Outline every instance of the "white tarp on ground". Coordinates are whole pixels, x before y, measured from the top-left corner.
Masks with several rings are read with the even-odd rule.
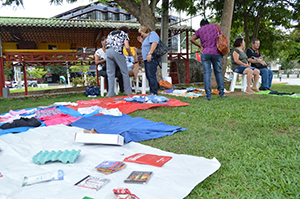
[[[137,143],[131,143],[120,146],[94,145],[85,145],[74,142],[74,136],[76,132],[83,133],[83,129],[61,125],[55,126],[41,127],[17,134],[7,134],[0,137],[0,148],[3,150],[0,153],[0,171],[3,177],[0,177],[0,195],[5,194],[16,199],[81,199],[85,196],[91,197],[97,199],[115,199],[112,190],[116,188],[127,188],[141,199],[149,199],[158,198],[171,199],[183,198],[188,195],[193,188],[199,183],[219,169],[220,164],[217,159],[209,159],[193,156],[176,154],[164,151]],[[116,160],[121,161],[125,158],[136,153],[142,153],[171,156],[174,157],[161,168],[152,166],[133,163],[128,163],[125,169],[109,175],[104,175],[93,168],[105,160]],[[32,157],[42,150],[54,151],[63,150],[71,150],[73,149],[82,151],[74,164],[64,164],[60,162],[50,162],[43,165],[33,164]],[[61,168],[64,172],[64,180],[45,182],[29,186],[21,187],[24,176],[32,176],[57,170]],[[74,186],[74,184],[87,175],[109,178],[110,182],[103,187],[98,191]],[[123,182],[126,177],[134,170],[141,171],[153,171],[153,175],[147,184],[128,184]]]

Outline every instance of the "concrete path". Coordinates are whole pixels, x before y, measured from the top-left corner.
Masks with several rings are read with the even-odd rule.
[[[295,85],[300,85],[300,78],[282,78],[280,83],[279,78],[273,78],[272,84],[280,84]]]

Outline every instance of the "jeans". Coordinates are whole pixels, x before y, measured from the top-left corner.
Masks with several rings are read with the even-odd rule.
[[[155,94],[157,94],[157,90],[158,84],[156,76],[157,68],[158,64],[161,60],[161,58],[156,59],[152,59],[150,62],[146,61],[144,61],[145,67],[146,78],[147,78],[149,82],[150,92],[150,93]]]
[[[222,96],[224,95],[224,85],[222,73],[222,56],[209,54],[202,54],[201,57],[204,73],[204,83],[206,95],[207,98],[211,98],[211,73],[212,75],[211,65],[213,65],[213,68],[216,79],[218,86],[219,95]]]
[[[271,87],[273,76],[273,72],[270,70],[266,68],[260,68],[262,69],[258,69],[260,70],[260,74],[262,78],[261,88],[262,86],[262,88],[266,88],[270,89]]]

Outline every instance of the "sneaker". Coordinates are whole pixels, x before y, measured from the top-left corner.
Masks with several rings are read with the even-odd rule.
[[[218,97],[223,98],[227,98],[227,95],[223,94],[225,95],[221,95]]]
[[[203,99],[210,101],[212,99],[210,97],[206,97]]]
[[[268,88],[264,87],[260,87],[259,90],[268,90]]]

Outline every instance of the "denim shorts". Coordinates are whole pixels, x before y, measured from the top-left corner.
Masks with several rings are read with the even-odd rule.
[[[240,74],[243,74],[244,70],[248,67],[241,65],[240,65],[233,71]],[[254,67],[249,67],[253,70],[256,68]]]

